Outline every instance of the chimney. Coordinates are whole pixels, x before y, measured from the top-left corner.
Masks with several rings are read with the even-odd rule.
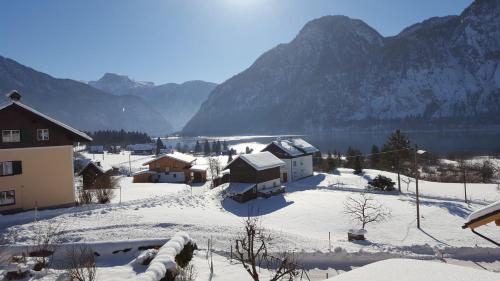
[[[20,101],[21,97],[21,95],[17,90],[13,90],[6,95],[11,101],[17,102]]]
[[[97,166],[101,167],[101,163],[102,162],[98,161],[96,162]]]

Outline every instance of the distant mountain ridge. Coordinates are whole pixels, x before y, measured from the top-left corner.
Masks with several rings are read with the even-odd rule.
[[[171,124],[159,113],[139,97],[129,95],[125,96],[115,96],[94,88],[84,83],[68,79],[58,79],[25,66],[11,59],[0,57],[0,93],[4,94],[14,89],[20,91],[22,95],[22,102],[33,107],[41,112],[68,124],[80,130],[89,131],[112,129],[123,129],[129,131],[140,131],[155,135],[164,135],[173,131]],[[0,103],[2,103],[2,95]]]
[[[182,132],[186,135],[206,135],[231,134],[329,132],[334,129],[367,129],[400,127],[410,129],[455,128],[482,128],[500,126],[500,1],[477,0],[458,16],[436,17],[408,27],[394,37],[384,37],[362,21],[342,16],[327,16],[308,22],[290,43],[279,45],[260,56],[249,68],[218,85],[196,115],[187,123]]]
[[[155,85],[151,82],[140,82],[132,79],[127,76],[110,73],[106,73],[103,77],[96,81],[90,81],[89,85],[106,92],[116,95],[133,95],[143,98],[152,107],[156,109],[164,118],[170,122],[175,130],[180,130],[195,114],[217,84],[198,80],[190,81],[180,84],[170,83],[159,85]]]

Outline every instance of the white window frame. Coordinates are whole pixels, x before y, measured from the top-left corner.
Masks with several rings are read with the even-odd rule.
[[[2,130],[2,142],[7,143],[11,143],[20,142],[21,136],[21,131],[19,130]],[[17,133],[17,138],[15,138],[15,133]]]
[[[49,129],[37,129],[37,140],[40,141],[48,141],[49,139]]]
[[[0,191],[0,206],[4,206],[15,205],[16,203],[16,201],[15,190],[8,190],[4,191]],[[9,203],[3,203],[3,201],[7,201],[7,195],[8,193],[12,193],[14,196],[13,202]]]
[[[0,176],[8,176],[13,175],[13,165],[12,161],[2,161],[4,162],[0,162]]]

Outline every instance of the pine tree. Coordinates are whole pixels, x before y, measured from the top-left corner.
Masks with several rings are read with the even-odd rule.
[[[371,152],[371,154],[369,158],[370,160],[370,167],[374,169],[378,168],[380,161],[380,151],[377,145],[372,145]]]
[[[363,171],[363,157],[360,155],[356,155],[354,158],[353,168],[354,170],[354,174],[358,175],[362,173]]]
[[[228,145],[226,141],[227,140],[224,140],[222,145],[223,147],[223,151],[228,151],[229,149],[228,150]]]
[[[181,143],[179,141],[178,143],[177,141],[175,150],[179,152],[183,152],[182,151]]]
[[[410,143],[409,139],[404,135],[403,136],[398,128],[396,131],[389,136],[381,152],[385,152],[383,157],[384,163],[388,163],[393,170],[397,172],[398,178],[398,189],[401,193],[401,181],[400,177],[401,169],[401,164],[404,160],[409,159],[411,150]]]
[[[196,154],[201,153],[201,146],[198,140],[197,139],[195,146],[194,151]]]
[[[209,140],[205,140],[204,145],[204,154],[206,155],[210,155],[211,153],[210,145],[208,141]]]
[[[228,153],[228,159],[227,163],[230,163],[233,159],[233,149],[230,149]]]
[[[165,147],[163,143],[159,137],[158,137],[156,141],[156,155],[159,155],[161,153],[161,149],[164,149]]]

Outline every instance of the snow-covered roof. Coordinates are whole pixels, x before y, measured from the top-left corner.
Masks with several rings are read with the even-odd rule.
[[[229,196],[233,195],[242,194],[248,191],[254,187],[255,187],[255,183],[246,183],[232,182],[230,183],[229,183],[227,188],[225,189],[227,193]]]
[[[70,126],[52,118],[18,101],[13,101],[9,103],[2,106],[0,106],[0,110],[1,110],[8,107],[12,105],[16,105],[36,115],[65,129],[89,141],[92,141],[92,138],[86,134]]]
[[[311,144],[300,138],[292,138],[294,139],[289,139],[293,146],[305,152],[306,153],[315,153],[319,151],[320,150],[313,146]]]
[[[418,281],[468,281],[473,280],[490,281],[499,280],[500,275],[496,273],[464,266],[454,265],[437,261],[430,261],[411,259],[387,259],[366,265],[338,275],[326,280],[331,281],[387,281],[391,280]]]
[[[272,142],[274,144],[291,156],[299,156],[304,154],[305,153],[301,151],[295,147],[293,145],[290,141],[286,140],[277,140]]]
[[[154,149],[154,145],[149,143],[145,143],[147,144],[135,144],[127,145],[127,149],[135,151],[138,150],[152,150]]]
[[[265,151],[264,152],[260,152],[252,154],[242,154],[237,157],[227,165],[224,169],[228,168],[233,162],[240,158],[251,166],[255,169],[259,171],[272,168],[284,166],[285,164],[284,162],[269,152]]]
[[[132,174],[132,176],[143,174],[156,174],[156,172],[155,171],[145,170],[141,170],[139,171],[138,171]]]
[[[105,173],[113,169],[113,167],[104,162],[96,161],[89,161],[82,169],[80,173],[80,174],[90,165],[94,166],[95,167],[100,171],[103,173]]]
[[[208,167],[205,165],[194,165],[189,169],[192,171],[204,172],[207,171]]]
[[[196,159],[196,158],[190,155],[182,153],[176,152],[172,153],[169,153],[161,155],[143,164],[143,166],[149,165],[149,164],[158,160],[166,157],[183,162],[187,164],[189,164],[193,163]]]
[[[500,214],[500,201],[496,202],[491,204],[477,210],[471,213],[468,217],[466,222],[463,227],[464,228],[465,228],[474,223],[492,216],[490,217]]]
[[[289,155],[293,157],[297,157],[306,154],[314,153],[319,151],[319,150],[304,140],[299,138],[293,138],[288,139],[279,139],[272,142],[263,149],[264,151],[269,145],[273,144],[280,148],[283,151]]]

